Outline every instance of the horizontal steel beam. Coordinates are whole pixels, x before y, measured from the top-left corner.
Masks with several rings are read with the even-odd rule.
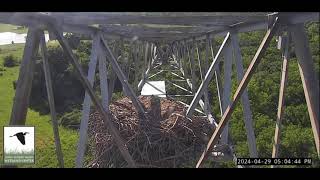
[[[176,41],[187,40],[189,43],[195,36],[197,41],[205,39],[207,34],[210,34],[216,36],[225,36],[231,29],[238,32],[244,32],[267,29],[268,25],[268,13],[228,13],[221,12],[217,13],[176,13],[172,12],[168,13],[128,13],[124,12],[110,13],[84,12],[72,13],[41,13],[27,12],[25,13],[0,13],[0,22],[2,23],[26,26],[42,26],[44,21],[53,20],[57,22],[64,32],[68,32],[91,35],[102,29],[88,25],[109,24],[140,24],[140,26],[145,26],[149,28],[160,29],[171,28],[176,29],[189,29],[184,25],[189,23],[189,26],[198,26],[199,29],[205,29],[206,32],[184,30],[185,33],[189,32],[192,34],[186,34],[185,36],[179,35],[175,36],[168,32],[162,32],[166,34],[159,35],[150,33],[146,35],[137,31],[133,30],[131,34],[120,34],[120,30],[116,33],[102,31],[106,39],[117,39],[124,38],[124,40],[133,41],[134,32],[139,35],[139,40],[153,42],[162,42],[169,43]],[[281,16],[290,24],[296,24],[314,21],[319,22],[319,12],[296,12],[294,13],[273,13],[273,15]],[[171,24],[181,24],[179,25],[173,25]]]
[[[200,14],[192,13],[194,14],[182,13],[167,13],[165,16],[160,13],[116,13],[86,13],[80,12],[78,13],[50,13],[51,16],[61,18],[64,22],[72,24],[84,24],[88,25],[97,24],[153,24],[176,25],[231,25],[240,22],[263,21],[267,21],[267,13],[212,13]]]
[[[268,21],[264,21],[266,22],[258,22],[243,24],[236,25],[219,31],[208,32],[207,34],[209,34],[213,36],[225,36],[228,32],[232,31],[240,33],[243,32],[247,32],[259,30],[267,30],[268,26]],[[297,24],[309,22],[319,22],[319,18],[320,14],[319,12],[311,12],[313,13],[307,12],[300,12],[298,13],[280,13],[284,20],[285,19],[286,23],[291,24]],[[202,40],[206,39],[206,35],[203,35],[196,37],[196,40]],[[179,39],[178,41],[182,42],[182,41],[186,40],[186,42],[191,42],[193,41],[192,37],[187,39]]]
[[[170,33],[174,34],[179,33],[204,33],[215,30],[220,30],[220,29],[228,27],[229,26],[192,26],[174,27],[176,26],[170,27],[150,27],[143,25],[101,25],[101,29],[104,29],[109,31],[118,32],[122,32],[130,34],[153,34]]]

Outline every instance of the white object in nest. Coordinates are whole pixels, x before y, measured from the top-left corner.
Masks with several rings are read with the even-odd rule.
[[[166,97],[166,94],[165,81],[146,81],[142,88],[141,95],[146,96],[150,96],[152,95],[160,97]]]

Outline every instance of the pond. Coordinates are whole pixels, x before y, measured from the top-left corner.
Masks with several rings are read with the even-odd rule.
[[[27,34],[19,34],[11,32],[2,32],[4,33],[0,33],[0,45],[5,45],[12,44],[12,42],[15,43],[25,43]],[[49,35],[47,34],[45,34],[45,39],[47,43],[49,39]]]

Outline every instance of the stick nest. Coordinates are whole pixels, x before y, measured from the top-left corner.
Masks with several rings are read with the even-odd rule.
[[[210,136],[214,130],[213,127],[205,117],[192,117],[191,119],[184,116],[186,110],[185,106],[175,101],[164,98],[160,99],[161,109],[161,119],[155,118],[151,115],[151,101],[152,97],[146,97],[140,96],[139,99],[145,109],[147,118],[146,120],[140,120],[131,100],[126,97],[116,101],[110,105],[111,119],[114,125],[119,131],[133,159],[138,167],[163,167],[167,168],[184,167],[193,167],[203,151],[204,150]],[[109,167],[127,167],[127,163],[122,156],[114,140],[109,131],[105,126],[98,110],[91,113],[89,121],[89,138],[91,145],[93,145],[92,151],[94,158],[86,167],[104,168]]]

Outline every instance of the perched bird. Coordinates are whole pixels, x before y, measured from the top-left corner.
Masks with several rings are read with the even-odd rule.
[[[30,133],[26,132],[22,133],[24,132],[22,132],[18,132],[20,133],[17,133],[9,137],[13,137],[16,136],[20,142],[21,144],[25,145],[25,135]]]

